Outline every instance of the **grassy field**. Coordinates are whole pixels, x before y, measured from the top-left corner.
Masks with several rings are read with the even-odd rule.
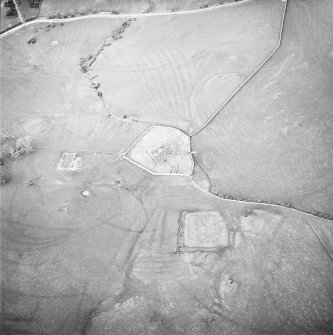
[[[174,125],[189,133],[198,128],[231,93],[267,56],[277,43],[283,6],[280,1],[256,1],[242,6],[219,9],[210,12],[170,17],[166,16],[149,18],[140,18],[129,28],[127,36],[102,52],[98,57],[98,61],[91,67],[100,84],[106,104],[119,116],[127,115],[136,119],[164,125]]]
[[[266,200],[289,203],[296,207],[311,211],[333,214],[333,171],[332,158],[333,124],[331,84],[333,75],[332,60],[333,43],[330,37],[333,26],[329,16],[333,9],[331,1],[320,1],[306,5],[301,1],[291,1],[287,13],[284,39],[281,48],[271,62],[264,67],[204,131],[193,137],[193,148],[197,153],[196,157],[202,166],[211,177],[214,189],[220,192],[257,200]]]
[[[94,38],[97,33],[101,34],[101,38],[108,36],[108,32],[117,26],[117,20],[96,20],[88,31],[84,31],[85,22],[76,22],[74,26],[70,23],[63,26],[58,24],[50,30],[46,24],[41,24],[30,26],[19,31],[9,38],[2,39],[0,43],[4,56],[0,74],[2,78],[6,78],[6,84],[2,81],[1,92],[3,96],[1,103],[2,110],[7,111],[1,126],[9,127],[15,123],[18,118],[21,122],[26,117],[30,122],[36,118],[76,115],[85,116],[91,114],[105,115],[102,102],[88,85],[88,81],[80,72],[80,57],[93,52],[100,46],[100,42]],[[37,38],[37,44],[28,44],[27,41],[33,37]],[[58,45],[52,45],[55,40]]]
[[[184,16],[141,18],[132,22],[119,40],[110,38],[125,20],[119,19],[87,19],[53,26],[43,23],[31,25],[1,39],[0,95],[1,135],[10,135],[14,146],[16,138],[31,138],[34,151],[6,157],[1,163],[1,258],[1,331],[7,335],[27,334],[198,335],[313,334],[332,335],[333,285],[333,227],[331,221],[283,208],[268,205],[224,200],[206,192],[211,185],[215,192],[265,200],[289,202],[308,211],[318,210],[330,213],[332,198],[331,108],[330,81],[332,74],[332,44],[328,30],[333,30],[328,17],[333,5],[325,0],[314,2],[291,0],[282,48],[271,61],[235,98],[207,128],[192,138],[191,148],[197,161],[193,176],[152,176],[122,157],[131,144],[153,124],[167,124],[190,132],[199,128],[240,82],[246,78],[276,45],[283,6],[280,1],[258,0],[244,5]],[[217,212],[227,225],[229,241],[212,252],[178,253],[180,222],[183,212]],[[57,169],[64,152],[75,153],[81,163],[76,172]],[[82,73],[82,59],[99,54],[88,73]],[[36,44],[26,42],[35,37]],[[92,82],[100,84],[97,91]]]

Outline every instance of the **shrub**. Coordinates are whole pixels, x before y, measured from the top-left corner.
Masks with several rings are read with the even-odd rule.
[[[35,44],[37,42],[37,38],[36,37],[32,37],[34,38],[29,39],[27,43],[30,44]]]
[[[15,8],[11,8],[6,12],[6,16],[9,17],[17,17],[18,15],[18,14]]]
[[[6,7],[8,7],[12,9],[15,9],[15,5],[13,0],[9,0],[5,2],[4,5]]]
[[[32,8],[39,8],[41,1],[42,0],[28,0],[29,6]]]

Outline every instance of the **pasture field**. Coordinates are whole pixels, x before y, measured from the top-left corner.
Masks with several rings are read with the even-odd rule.
[[[127,115],[136,119],[156,124],[176,126],[189,133],[198,128],[233,91],[267,56],[274,48],[278,42],[283,7],[281,1],[263,1],[259,0],[239,6],[223,8],[208,12],[187,15],[140,18],[125,32],[125,37],[101,52],[92,67],[92,71],[100,84],[106,104],[119,116]]]
[[[333,214],[333,96],[331,92],[333,73],[332,61],[333,57],[333,43],[331,36],[333,25],[331,18],[333,7],[332,1],[320,1],[305,5],[304,1],[296,0],[289,3],[281,48],[273,58],[235,97],[220,113],[208,127],[192,138],[192,146],[197,153],[196,158],[209,176],[216,192],[238,196],[248,199],[288,203],[303,210]]]
[[[132,144],[153,125],[171,126],[190,135],[202,126],[235,89],[256,69],[276,46],[278,42],[283,5],[279,0],[255,0],[242,5],[183,15],[147,17],[129,21],[121,18],[92,18],[56,24],[37,22],[0,38],[0,110],[1,138],[7,141],[1,157],[0,290],[1,332],[6,335],[28,334],[63,335],[73,334],[110,335],[203,335],[312,334],[329,335],[333,333],[333,221],[283,207],[244,201],[229,201],[210,192],[271,201],[287,202],[306,211],[332,212],[332,98],[329,84],[332,77],[332,41],[328,32],[333,30],[329,14],[333,9],[329,0],[308,1],[293,0],[289,2],[282,46],[269,62],[248,83],[208,126],[186,142],[186,150],[194,159],[194,170],[191,176],[170,176],[152,175],[126,159]],[[223,239],[214,238],[196,220],[189,251],[178,247],[184,213],[202,213],[210,218],[210,225],[224,224],[219,229],[225,234]],[[59,5],[64,10],[75,2],[43,0],[42,10],[51,12]],[[185,1],[182,6],[196,5],[194,1]],[[75,160],[80,161],[74,168],[69,168]],[[141,4],[130,0],[128,6]],[[149,152],[149,143],[141,150]]]

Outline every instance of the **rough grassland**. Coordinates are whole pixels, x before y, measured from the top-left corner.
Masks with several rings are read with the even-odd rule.
[[[202,166],[210,176],[215,191],[251,199],[290,203],[295,207],[310,211],[333,214],[333,146],[333,102],[332,87],[333,69],[332,65],[333,53],[332,31],[333,27],[331,16],[333,11],[332,2],[323,0],[314,2],[291,1],[287,13],[284,37],[281,48],[273,59],[244,88],[205,130],[193,137],[193,148],[197,153],[196,157]]]
[[[332,305],[332,269],[331,262],[306,222],[311,222],[325,235],[333,232],[323,219],[310,218],[284,210],[269,211],[269,206],[257,205],[238,205],[209,196],[194,188],[188,180],[152,177],[126,162],[111,156],[82,155],[84,169],[78,174],[63,174],[54,169],[55,153],[35,153],[35,166],[42,177],[43,203],[39,187],[29,187],[18,181],[30,175],[32,169],[27,157],[19,160],[11,167],[16,176],[14,183],[3,188],[2,267],[3,325],[7,335],[25,332],[55,334],[81,333],[90,329],[90,334],[107,334],[106,328],[112,329],[112,334],[147,334],[150,328],[156,328],[155,334],[164,334],[168,328],[172,334],[193,334],[192,328],[194,323],[203,334],[214,334],[222,330],[228,334],[253,334],[250,330],[281,334],[298,334],[302,331],[313,333],[322,328],[321,334],[329,334]],[[184,210],[218,211],[226,221],[230,230],[234,232],[233,248],[210,254],[175,254],[180,214]],[[217,292],[221,273],[230,275],[238,286],[231,296],[220,298]],[[89,189],[93,196],[89,198],[80,197],[80,189]],[[95,308],[95,316],[89,325],[89,316]]]
[[[333,286],[333,226],[331,221],[270,205],[230,202],[203,192],[198,186],[208,188],[210,183],[221,192],[238,193],[265,198],[280,194],[284,202],[291,195],[307,210],[316,204],[327,210],[332,191],[328,175],[331,171],[331,102],[329,92],[332,46],[327,30],[331,28],[328,14],[331,7],[328,1],[292,1],[283,48],[273,60],[203,132],[193,138],[195,155],[212,180],[197,165],[193,177],[155,177],[122,158],[125,151],[148,127],[150,122],[163,122],[188,130],[201,125],[237,83],[249,73],[275,45],[282,9],[280,1],[258,1],[245,5],[253,15],[251,19],[238,7],[181,18],[150,18],[133,21],[121,40],[113,42],[97,60],[92,69],[101,81],[103,97],[99,97],[86,74],[81,73],[80,59],[97,53],[103,43],[123,21],[116,19],[91,19],[58,25],[48,30],[47,24],[36,24],[1,39],[0,51],[3,56],[0,71],[1,132],[16,137],[30,136],[35,151],[17,158],[8,158],[1,165],[1,221],[0,294],[1,332],[6,335],[29,334],[58,335],[78,334],[105,335],[189,335],[332,334]],[[217,211],[226,223],[230,234],[229,247],[212,252],[186,253],[176,252],[180,215],[185,211]],[[82,162],[77,172],[56,169],[64,152],[75,152]],[[26,44],[34,35],[37,39],[37,44]],[[237,26],[237,18],[245,22]]]

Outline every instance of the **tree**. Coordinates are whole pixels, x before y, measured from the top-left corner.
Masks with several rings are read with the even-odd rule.
[[[17,17],[18,15],[18,14],[15,8],[11,8],[6,12],[6,16],[9,17]]]
[[[42,0],[28,0],[29,6],[33,8],[39,8],[41,1]]]
[[[15,4],[13,0],[9,0],[5,2],[4,5],[6,7],[8,7],[12,9],[15,9]]]

